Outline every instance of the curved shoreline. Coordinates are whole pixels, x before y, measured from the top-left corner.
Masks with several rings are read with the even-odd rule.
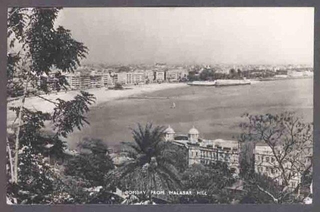
[[[101,104],[106,102],[123,98],[127,98],[133,96],[139,96],[142,94],[147,93],[174,88],[187,87],[187,84],[183,83],[164,83],[160,84],[148,84],[132,86],[128,87],[133,89],[117,90],[110,90],[104,87],[102,88],[97,88],[85,90],[92,94],[97,98],[94,104],[90,105],[90,107],[95,107]],[[54,107],[53,104],[38,97],[28,97],[25,102],[25,106],[30,109],[34,109],[35,108],[40,111],[45,112],[52,112]],[[54,101],[58,98],[65,100],[71,100],[75,96],[81,92],[79,90],[75,91],[73,90],[64,92],[47,94],[42,96],[52,101]],[[14,119],[15,115],[13,111],[8,110],[8,108],[19,105],[19,99],[7,103],[7,125],[9,126]]]

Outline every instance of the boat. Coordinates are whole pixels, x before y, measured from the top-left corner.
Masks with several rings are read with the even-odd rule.
[[[225,79],[224,79],[220,79],[222,80],[215,80],[215,86],[228,86],[243,85],[250,85],[251,83],[251,81],[249,80],[244,79],[242,80]]]
[[[197,81],[189,82],[188,85],[195,86],[226,86],[243,85],[250,85],[252,81],[244,79],[242,80],[224,79],[218,79],[220,80],[210,81]]]
[[[187,83],[188,85],[195,86],[215,86],[215,81],[194,81]]]

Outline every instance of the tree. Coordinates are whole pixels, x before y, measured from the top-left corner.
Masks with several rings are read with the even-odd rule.
[[[243,74],[241,70],[239,68],[237,71],[237,76],[240,78],[244,77],[243,76]]]
[[[115,85],[113,89],[118,90],[123,90],[124,89],[122,84],[117,82],[116,84],[115,82]]]
[[[214,71],[211,69],[204,69],[200,74],[200,80],[212,80],[214,76]]]
[[[47,204],[51,202],[51,196],[54,191],[54,186],[56,179],[53,168],[48,163],[45,159],[42,154],[34,154],[34,151],[32,151],[32,146],[25,146],[19,150],[21,158],[19,166],[20,171],[21,175],[17,184],[9,183],[7,185],[7,192],[9,197],[14,197],[15,203],[26,204],[40,204],[38,203]]]
[[[273,174],[266,173],[275,183],[281,185],[277,188],[281,188],[276,196],[266,189],[256,181],[253,181],[255,185],[258,189],[271,197],[275,203],[281,203],[287,201],[294,201],[286,199],[290,196],[291,198],[295,193],[299,199],[299,190],[301,186],[301,180],[312,168],[312,163],[311,159],[312,155],[313,132],[312,128],[312,124],[302,122],[300,118],[293,113],[289,112],[285,112],[278,115],[267,114],[263,115],[251,115],[247,114],[243,115],[249,120],[240,124],[243,131],[239,138],[240,143],[253,143],[255,146],[258,142],[266,145],[266,149],[269,153],[268,157],[268,161],[263,161],[273,170]],[[299,183],[294,186],[291,182],[296,179]],[[254,166],[260,166],[259,161],[255,161]],[[252,154],[251,161],[253,164],[254,159]]]
[[[106,145],[102,141],[98,139],[90,139],[86,138],[83,142],[78,145],[79,147],[80,154],[71,159],[66,163],[65,168],[65,175],[75,176],[81,178],[89,183],[89,187],[98,186],[102,186],[105,184],[104,179],[108,172],[114,168],[113,162],[108,154],[108,150]]]
[[[275,183],[273,179],[265,175],[262,175],[258,173],[251,173],[243,176],[245,181],[244,185],[244,189],[246,192],[242,197],[240,201],[241,204],[265,204],[267,203],[271,204],[276,202],[277,201],[274,197],[282,196],[281,195],[281,187],[279,184]],[[288,195],[286,198],[281,201],[289,201]]]
[[[109,179],[112,184],[126,190],[149,191],[146,195],[141,197],[141,200],[146,199],[151,200],[152,195],[149,192],[153,190],[169,190],[176,189],[181,187],[181,181],[178,172],[178,168],[176,162],[176,158],[183,157],[178,154],[169,142],[165,142],[163,139],[164,128],[158,126],[153,128],[152,124],[147,124],[144,128],[139,124],[137,129],[133,129],[132,131],[134,142],[125,142],[121,151],[123,155],[129,158],[126,162],[109,174]]]
[[[189,81],[196,81],[200,79],[198,73],[199,72],[193,71],[189,71],[189,72],[187,77]]]
[[[94,99],[93,95],[86,92],[82,91],[72,101],[67,101],[60,99],[52,100],[41,94],[47,94],[55,90],[68,89],[68,84],[63,74],[66,72],[73,72],[80,64],[80,60],[86,56],[88,49],[81,43],[73,39],[69,30],[65,29],[61,26],[55,27],[54,23],[61,8],[10,8],[8,11],[7,31],[8,45],[8,54],[7,73],[8,81],[7,85],[8,97],[13,96],[18,96],[20,103],[17,107],[11,107],[10,109],[16,112],[16,118],[13,124],[14,134],[8,133],[7,141],[11,147],[14,142],[14,147],[10,149],[14,155],[13,162],[13,167],[10,172],[14,184],[22,183],[24,187],[23,179],[19,179],[24,171],[24,166],[20,165],[19,160],[24,160],[24,154],[19,154],[19,150],[25,147],[30,147],[30,157],[46,152],[45,147],[49,147],[57,154],[63,152],[64,145],[61,138],[66,138],[69,133],[75,128],[81,129],[84,123],[88,123],[85,114],[89,109],[89,105],[93,103]],[[54,105],[54,109],[53,113],[46,113],[35,109],[25,108],[25,102],[27,97],[32,95],[38,97]],[[52,121],[54,135],[48,135],[42,132],[46,121]],[[39,78],[44,76],[52,77],[54,82],[54,86],[49,86],[48,83],[39,83]],[[26,161],[31,163],[32,159]],[[45,181],[41,181],[45,185],[46,183]],[[44,171],[40,169],[39,172]]]
[[[235,69],[233,68],[229,70],[229,74],[231,78],[234,78],[237,73]]]
[[[237,181],[233,176],[234,173],[229,169],[225,163],[214,163],[207,166],[200,164],[195,164],[188,168],[182,175],[183,188],[184,190],[193,191],[193,195],[180,197],[178,201],[180,203],[217,203],[230,203],[234,197],[228,191],[228,187],[233,186],[231,185]],[[200,190],[204,194],[197,194]]]
[[[124,66],[120,66],[122,67],[119,67],[118,71],[121,72],[130,72],[130,67]]]

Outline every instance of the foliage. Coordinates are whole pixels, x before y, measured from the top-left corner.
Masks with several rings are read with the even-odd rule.
[[[199,78],[201,79],[199,80],[213,80],[214,74],[214,70],[210,69],[204,69],[200,74]]]
[[[196,81],[200,79],[198,74],[199,73],[195,71],[191,71],[189,72],[187,77],[189,81]]]
[[[273,77],[277,74],[278,74],[280,73],[276,73],[270,70],[251,69],[253,70],[248,70],[242,71],[242,76],[248,78],[268,78]]]
[[[58,103],[57,103],[52,116],[52,121],[54,122],[54,126],[57,131],[57,135],[60,135],[66,138],[68,133],[72,132],[75,127],[79,129],[80,130],[83,125],[83,122],[89,124],[89,123],[84,115],[86,113],[89,111],[89,106],[93,103],[95,99],[93,95],[83,91],[80,91],[82,95],[77,95],[73,100],[69,101],[65,101],[61,99],[57,99]]]
[[[269,162],[269,166],[277,173],[272,175],[272,180],[279,182],[280,186],[275,186],[278,189],[277,194],[273,194],[269,187],[263,187],[263,182],[261,185],[261,180],[252,180],[253,178],[248,177],[248,183],[271,197],[275,203],[281,203],[294,200],[287,198],[292,196],[301,188],[301,183],[299,183],[294,187],[289,183],[297,177],[302,179],[312,168],[312,160],[308,160],[312,155],[313,133],[312,124],[302,122],[300,118],[293,113],[289,112],[285,112],[278,115],[267,114],[263,115],[251,115],[247,114],[243,115],[249,120],[240,124],[243,131],[238,140],[243,143],[254,143],[252,144],[262,143],[268,147],[271,155],[275,162]],[[251,161],[253,162],[253,157],[251,157]],[[259,161],[255,161],[256,165]],[[250,163],[249,167],[253,167]]]
[[[137,190],[144,191],[177,189],[181,187],[181,181],[178,172],[178,168],[175,159],[181,157],[178,152],[171,148],[171,145],[163,140],[163,134],[164,128],[158,126],[153,128],[152,124],[147,124],[144,128],[139,124],[137,129],[133,129],[132,131],[134,142],[127,142],[123,144],[122,155],[128,157],[129,159],[108,175],[109,182],[123,190]],[[144,199],[152,198],[149,192],[146,196],[140,198]]]
[[[17,114],[11,129],[16,133],[8,133],[8,146],[12,148],[15,141],[15,146],[11,152],[15,154],[14,163],[14,169],[10,171],[10,175],[14,177],[15,183],[10,182],[8,193],[12,193],[21,203],[46,203],[52,201],[52,195],[54,186],[51,166],[43,161],[45,156],[53,155],[57,157],[62,157],[65,146],[61,136],[65,137],[76,128],[81,129],[84,123],[88,123],[85,116],[89,109],[88,107],[95,99],[90,93],[82,92],[72,100],[66,101],[60,99],[54,100],[47,99],[45,95],[40,96],[40,94],[67,89],[68,84],[62,73],[67,72],[73,72],[80,64],[80,60],[86,56],[88,49],[80,42],[73,39],[69,30],[65,29],[61,26],[56,27],[54,23],[61,8],[9,8],[7,23],[8,28],[7,35],[9,47],[7,55],[8,60],[7,67],[7,74],[8,78],[7,89],[7,97],[20,97],[20,106],[9,108]],[[31,109],[25,107],[25,99],[31,94],[55,105],[54,114],[41,112],[35,108]],[[43,131],[51,120],[54,127],[52,136]],[[53,82],[53,85],[41,80],[50,78]],[[13,158],[10,164],[13,164]]]
[[[228,187],[232,186],[236,182],[236,178],[234,178],[234,172],[228,168],[227,164],[218,162],[217,163],[213,163],[207,166],[201,164],[197,164],[193,165],[186,170],[182,175],[183,190],[189,190],[193,191],[193,195],[180,197],[178,201],[180,203],[230,203],[234,197],[229,193]],[[200,191],[204,191],[205,195],[198,194],[196,193]]]
[[[65,29],[61,26],[55,28],[54,23],[61,8],[10,8],[8,14],[8,41],[11,47],[8,51],[8,95],[13,92],[21,86],[21,82],[17,82],[18,79],[24,79],[29,76],[29,84],[38,91],[42,91],[47,93],[51,90],[43,83],[41,87],[37,83],[37,77],[46,74],[47,76],[51,75],[56,81],[55,89],[59,91],[61,87],[65,87],[67,83],[61,72],[72,72],[80,63],[80,59],[84,58],[88,49],[82,43],[78,42],[71,37],[70,31]],[[55,73],[51,73],[54,67]]]
[[[244,189],[246,190],[246,194],[242,197],[240,203],[245,204],[258,204],[275,203],[275,199],[279,198],[281,195],[281,191],[282,187],[276,183],[270,178],[264,175],[259,174],[257,173],[253,173],[245,176],[245,184]],[[281,201],[289,201],[289,196],[286,197],[286,198]],[[272,196],[276,198],[272,198],[272,197]]]
[[[53,193],[54,183],[55,179],[53,171],[50,166],[45,160],[45,159],[40,153],[34,154],[31,146],[24,146],[24,148],[20,150],[21,158],[19,168],[21,175],[17,184],[13,183],[8,183],[7,192],[16,198],[17,198],[17,203],[24,204],[45,204],[51,202],[51,194]]]
[[[123,66],[119,67],[118,71],[121,72],[129,72],[130,70],[130,68],[126,66]]]
[[[81,143],[79,145],[80,150],[80,154],[75,156],[66,163],[65,168],[65,175],[75,176],[81,178],[89,183],[90,187],[95,186],[101,186],[105,184],[104,180],[107,173],[114,168],[113,163],[109,155],[107,155],[108,150],[106,145],[101,142],[103,141],[96,139],[86,139]]]
[[[121,83],[115,83],[114,89],[117,90],[123,90],[124,89]]]

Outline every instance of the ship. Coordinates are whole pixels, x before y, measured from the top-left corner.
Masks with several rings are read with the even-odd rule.
[[[215,81],[194,81],[187,83],[188,85],[195,86],[215,86]]]
[[[250,85],[251,83],[251,81],[246,79],[239,80],[227,79],[222,79],[220,80],[215,80],[215,86],[228,86],[243,85]]]
[[[188,85],[195,86],[226,86],[243,85],[250,85],[252,81],[244,79],[242,80],[224,79],[218,79],[220,80],[210,81],[197,81],[189,82]]]

